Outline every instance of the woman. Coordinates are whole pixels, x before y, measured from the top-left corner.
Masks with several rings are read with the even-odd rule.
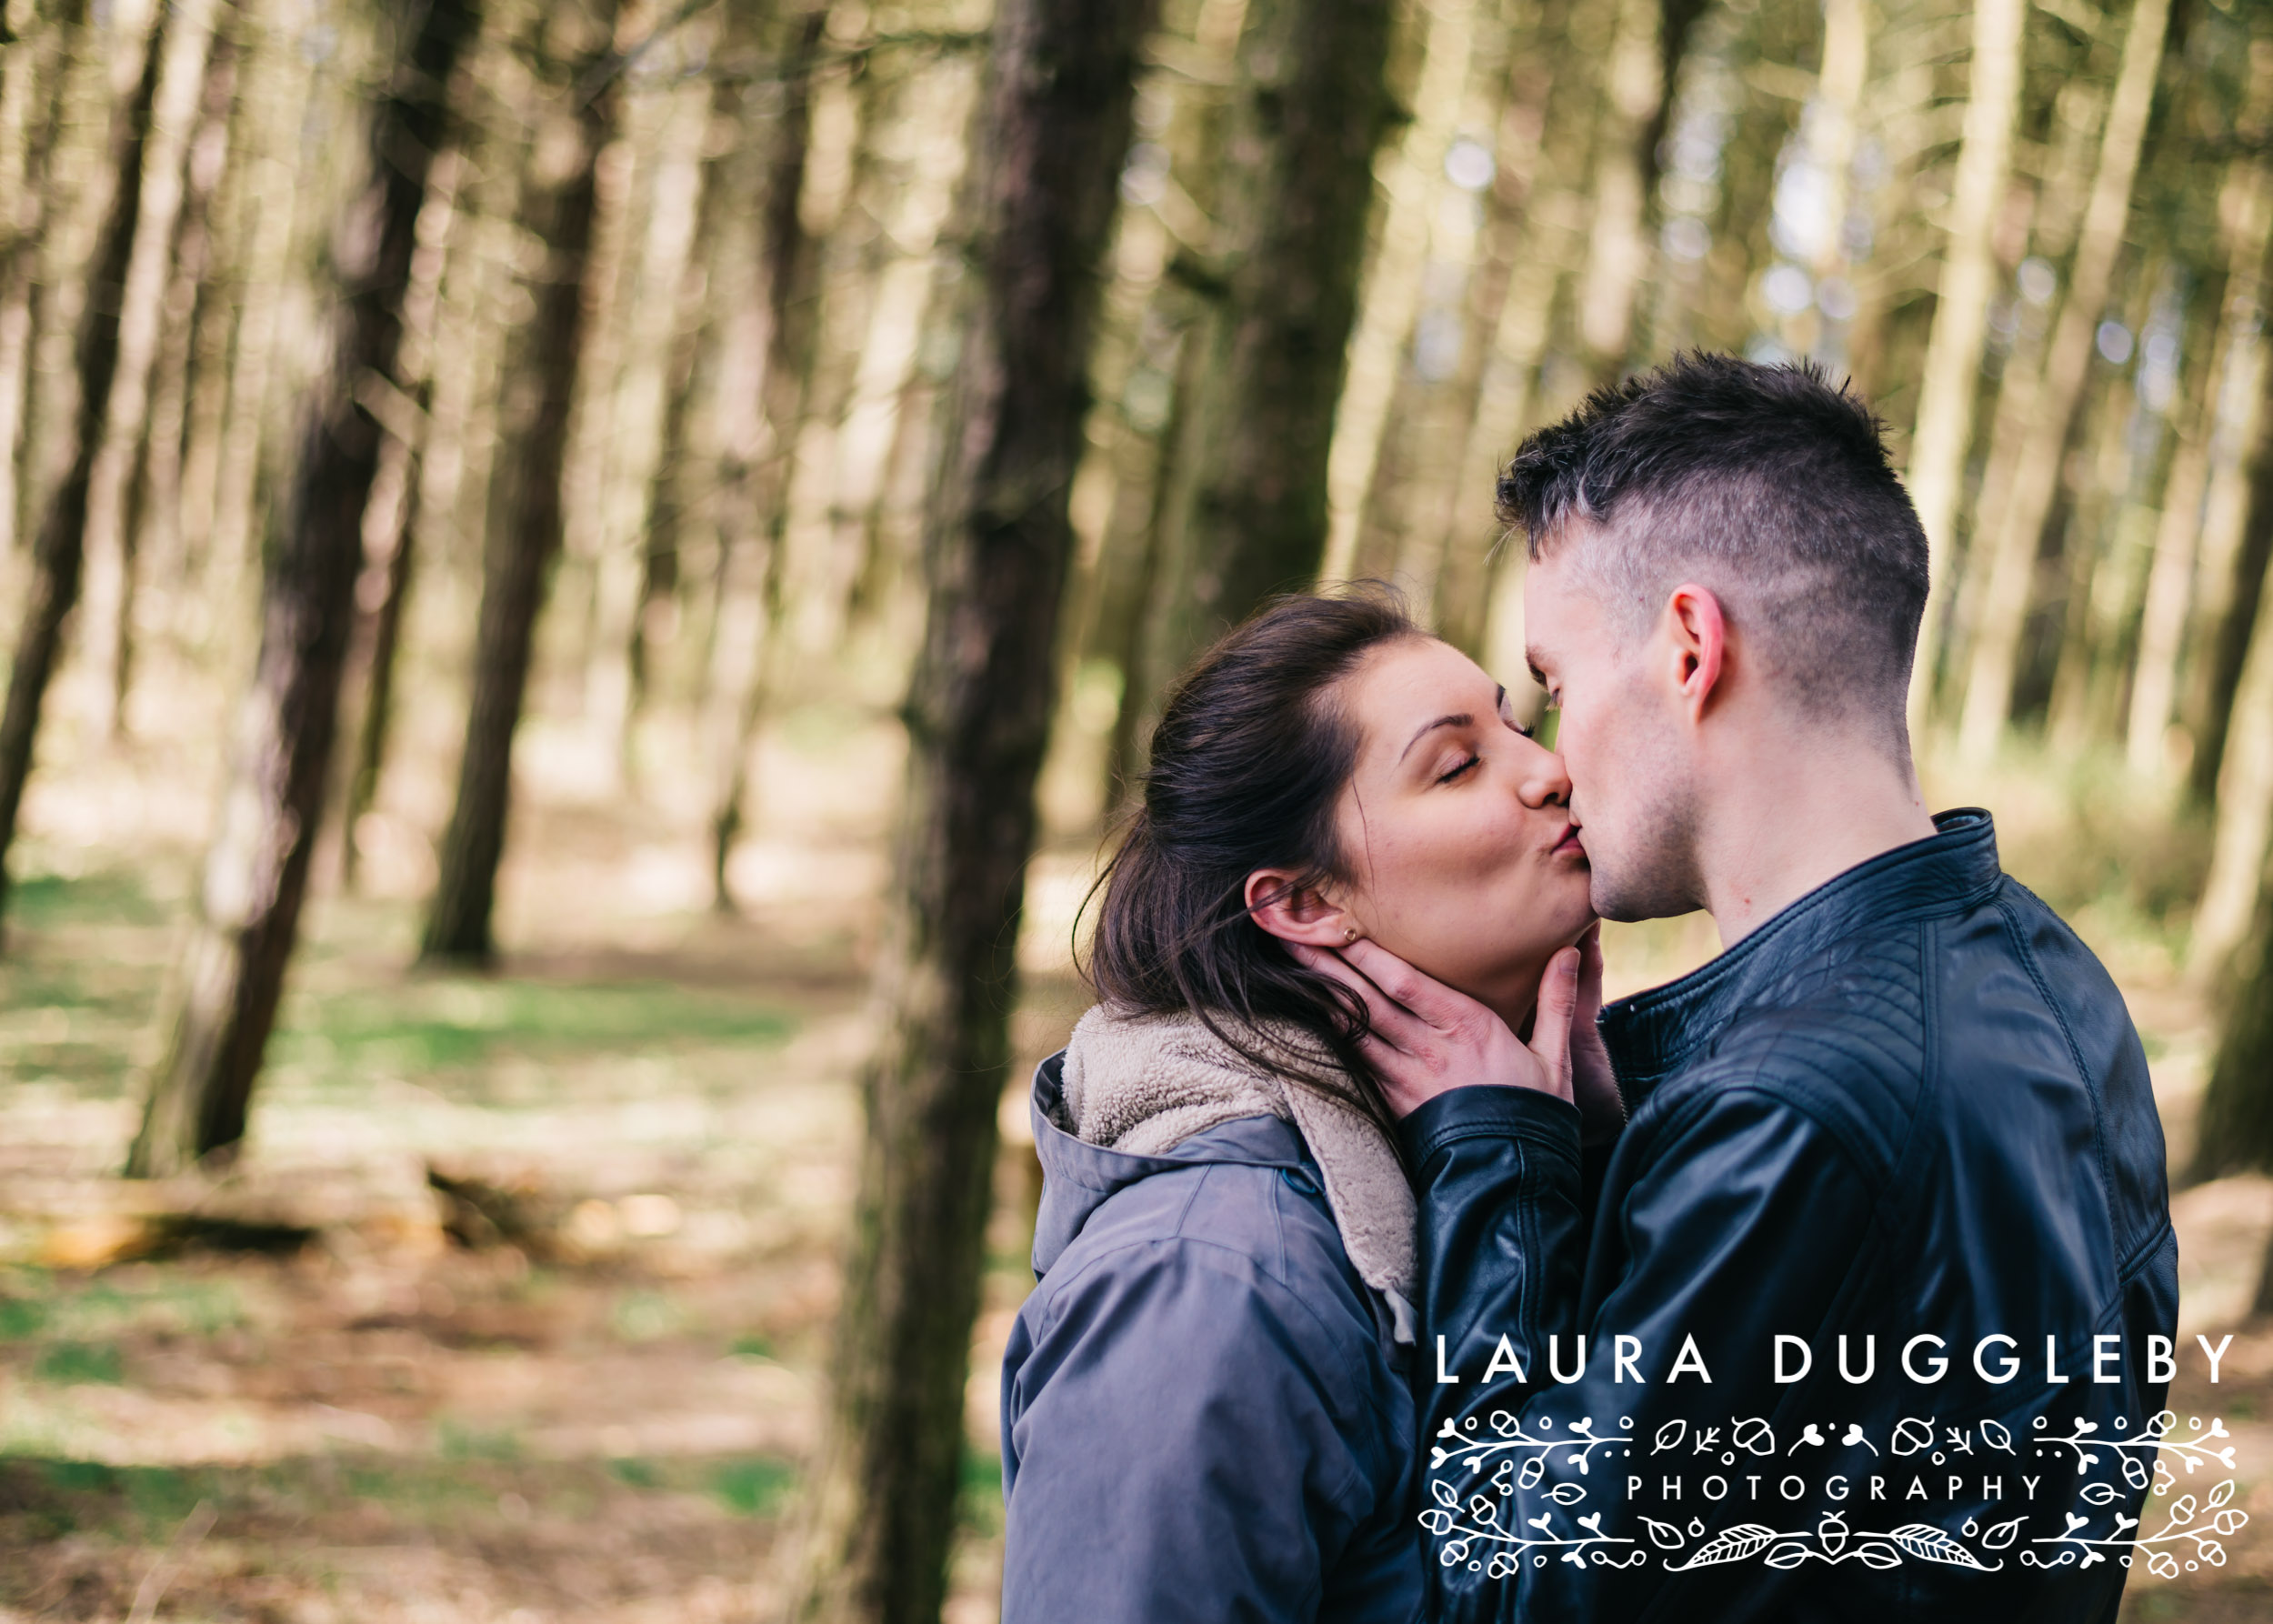
[[[1578,995],[1577,940],[1592,927],[1586,858],[1564,810],[1569,789],[1558,761],[1512,718],[1504,691],[1465,656],[1420,631],[1385,588],[1282,601],[1224,639],[1172,695],[1152,742],[1143,804],[1108,870],[1089,972],[1102,1000],[1036,1077],[1032,1111],[1046,1179],[1033,1257],[1039,1283],[1019,1315],[1005,1357],[1003,1420],[1006,1531],[1004,1624],[1100,1620],[1411,1619],[1421,1599],[1410,1397],[1414,1208],[1377,1080],[1362,1056],[1363,1005],[1317,967],[1320,956],[1367,937],[1527,1030],[1539,1004],[1535,1053],[1570,1098],[1563,1044]]]

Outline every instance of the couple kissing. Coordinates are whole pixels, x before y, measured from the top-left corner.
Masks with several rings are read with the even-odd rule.
[[[1602,393],[1521,446],[1499,481],[1500,514],[1523,532],[1527,660],[1560,715],[1552,751],[1522,727],[1503,687],[1376,586],[1280,599],[1220,641],[1173,691],[1152,740],[1141,801],[1103,879],[1087,970],[1100,1000],[1035,1078],[1031,1112],[1045,1178],[1033,1256],[1037,1285],[1016,1320],[1003,1369],[1004,1620],[1648,1620],[2113,1619],[2172,1366],[2178,1289],[2161,1136],[2142,1048],[2113,981],[2073,931],[2002,870],[1987,812],[1928,812],[1912,760],[1905,708],[1928,582],[1928,544],[1866,405],[1812,369],[1697,355]],[[1708,912],[1724,950],[1679,981],[1605,1005],[1597,924]]]

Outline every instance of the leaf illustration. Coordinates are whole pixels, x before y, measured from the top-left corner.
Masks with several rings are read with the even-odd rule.
[[[1797,1541],[1778,1544],[1764,1559],[1765,1565],[1772,1569],[1786,1569],[1796,1568],[1805,1563],[1812,1554],[1805,1543]]]
[[[1687,1424],[1685,1418],[1677,1418],[1666,1422],[1657,1429],[1653,1441],[1653,1452],[1662,1452],[1677,1447],[1686,1436]]]
[[[1852,1554],[1871,1568],[1880,1569],[1891,1569],[1900,1565],[1901,1558],[1895,1549],[1882,1543],[1874,1542],[1861,1546]]]
[[[1746,1559],[1758,1553],[1779,1537],[1775,1530],[1760,1525],[1738,1524],[1724,1530],[1703,1546],[1684,1563],[1668,1567],[1667,1571],[1683,1571],[1690,1569]]]
[[[2214,1509],[2223,1505],[2232,1498],[2235,1490],[2234,1479],[2228,1479],[2218,1484],[2208,1492],[2205,1503],[2207,1509]]]
[[[1993,1550],[2002,1550],[2011,1545],[2025,1519],[2019,1516],[2004,1522],[1992,1526],[1983,1536],[1981,1541],[1983,1548]]]
[[[1431,1479],[1430,1488],[1432,1496],[1440,1506],[1456,1509],[1459,1503],[1459,1495],[1449,1483],[1441,1479]]]
[[[2013,1453],[2013,1446],[2009,1430],[1998,1422],[1992,1420],[1985,1420],[1979,1423],[1979,1432],[1984,1442],[2003,1452]]]
[[[1586,1489],[1580,1485],[1566,1482],[1559,1483],[1547,1491],[1547,1497],[1559,1504],[1567,1506],[1583,1499],[1586,1496]]]
[[[1924,1560],[1988,1571],[1974,1555],[1942,1529],[1927,1524],[1914,1523],[1897,1529],[1886,1536],[1905,1550]]]
[[[1650,1539],[1658,1549],[1669,1550],[1679,1549],[1687,1541],[1679,1528],[1642,1516],[1641,1520]]]

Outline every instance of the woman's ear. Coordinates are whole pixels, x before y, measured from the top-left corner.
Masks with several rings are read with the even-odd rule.
[[[1328,898],[1320,887],[1297,884],[1302,876],[1287,869],[1262,868],[1248,875],[1243,896],[1250,917],[1266,932],[1283,940],[1323,947],[1342,947],[1363,933],[1341,906]]]

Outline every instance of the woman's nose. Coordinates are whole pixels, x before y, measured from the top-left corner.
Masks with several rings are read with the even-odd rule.
[[[1571,792],[1570,782],[1560,754],[1536,746],[1519,780],[1518,796],[1527,807],[1537,809],[1550,806],[1567,806]]]

